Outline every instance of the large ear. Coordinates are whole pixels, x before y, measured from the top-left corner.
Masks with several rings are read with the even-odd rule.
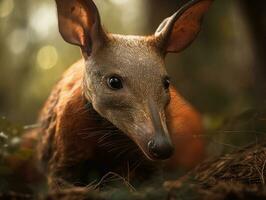
[[[175,13],[170,17],[166,18],[160,25],[156,31],[155,34],[156,39],[158,39],[160,47],[164,49],[165,52],[179,52],[189,46],[196,37],[200,30],[202,20],[203,16],[210,6],[213,0],[191,0],[183,6]]]
[[[100,45],[104,42],[106,36],[101,25],[99,13],[96,6],[92,0],[56,0],[57,9],[58,15],[58,20],[59,30],[64,40],[72,44],[80,46],[83,52],[90,56],[92,50]]]

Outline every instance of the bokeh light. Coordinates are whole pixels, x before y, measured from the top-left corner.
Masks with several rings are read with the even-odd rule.
[[[40,39],[43,39],[54,34],[54,32],[52,31],[56,30],[57,22],[56,12],[55,7],[53,4],[42,4],[42,5],[37,8],[38,9],[32,8],[31,15],[29,23],[30,27],[36,32],[36,36]]]
[[[108,31],[115,33],[126,34],[140,34],[148,27],[147,10],[147,4],[148,4],[147,0],[110,0],[106,1],[95,1],[100,11],[100,14],[103,22]]]
[[[1,0],[0,5],[0,18],[3,18],[8,16],[9,15],[10,15],[14,8],[14,4],[13,0]]]
[[[23,52],[26,48],[28,44],[29,40],[29,33],[27,29],[16,29],[8,36],[7,40],[8,46],[11,52],[15,54],[18,54]]]
[[[39,67],[45,70],[50,69],[56,65],[58,61],[58,55],[57,51],[55,47],[50,45],[48,45],[43,47],[38,51],[37,56],[37,63]]]
[[[122,5],[126,5],[124,4],[128,5],[128,3],[132,3],[132,1],[130,0],[110,0],[111,2],[120,6]]]

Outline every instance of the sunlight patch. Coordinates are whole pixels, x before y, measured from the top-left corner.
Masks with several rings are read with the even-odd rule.
[[[31,28],[36,32],[38,37],[41,39],[45,38],[49,36],[51,31],[53,31],[57,25],[57,19],[56,12],[55,8],[53,4],[43,4],[43,5],[35,10],[34,8],[33,10],[30,18],[30,22],[29,23]]]
[[[14,4],[13,0],[2,0],[0,3],[0,18],[3,18],[9,16],[12,12],[14,8]]]
[[[45,70],[50,69],[56,65],[58,61],[58,55],[57,51],[55,47],[50,45],[48,45],[43,47],[38,51],[37,56],[37,63],[39,67]]]

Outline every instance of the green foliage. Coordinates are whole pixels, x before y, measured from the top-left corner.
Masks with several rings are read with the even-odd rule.
[[[22,133],[24,129],[23,128],[21,125],[19,125],[12,123],[9,121],[4,117],[0,117],[0,156],[1,160],[5,157],[16,152],[17,151],[19,146],[21,133]]]

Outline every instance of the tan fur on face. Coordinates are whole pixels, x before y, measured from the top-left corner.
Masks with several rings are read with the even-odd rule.
[[[149,101],[152,100],[155,108],[164,116],[164,110],[169,98],[169,93],[163,87],[163,82],[167,74],[164,61],[164,55],[160,52],[156,46],[156,41],[154,37],[131,36],[113,35],[109,35],[109,39],[104,46],[92,54],[85,62],[86,68],[85,79],[84,77],[85,85],[84,90],[86,95],[96,111],[120,129],[138,144],[145,154],[148,154],[147,144],[155,135],[157,131],[151,119],[151,112],[149,106]],[[111,90],[107,85],[107,78],[113,75],[118,76],[122,79],[123,84],[123,88],[118,91]],[[162,128],[166,134],[165,137],[167,137],[168,131],[164,120],[162,123]]]

